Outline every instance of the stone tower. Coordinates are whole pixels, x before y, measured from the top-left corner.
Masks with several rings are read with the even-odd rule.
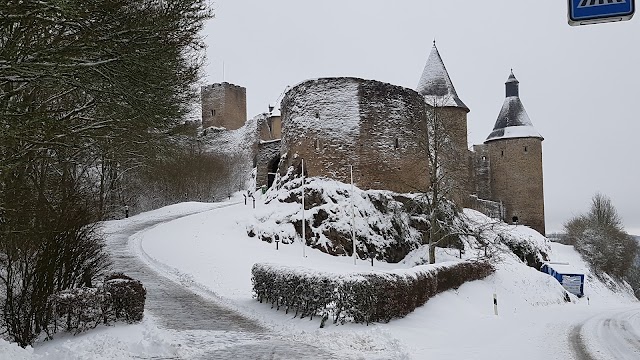
[[[435,41],[416,90],[423,96],[428,106],[427,113],[430,118],[438,121],[439,129],[434,135],[443,138],[441,142],[446,143],[441,154],[440,171],[445,174],[444,180],[448,183],[450,198],[460,206],[466,206],[471,192],[469,166],[470,158],[468,149],[467,130],[467,115],[470,110],[458,96],[438,50]]]
[[[354,184],[362,189],[382,189],[397,192],[425,192],[429,187],[429,171],[426,153],[427,146],[426,111],[423,97],[414,90],[377,81],[352,78],[341,77],[337,78],[323,78],[305,81],[288,90],[281,103],[282,120],[281,159],[279,171],[284,174],[290,166],[299,167],[300,159],[304,159],[305,171],[309,177],[319,176],[330,178],[346,183],[350,182],[350,168],[352,164]]]
[[[201,87],[202,121],[203,129],[212,126],[224,128],[228,130],[235,130],[245,125],[247,117],[246,102],[246,88],[225,82],[222,83],[217,83]]]
[[[490,165],[490,188],[492,200],[502,202],[505,207],[505,220],[511,222],[517,217],[518,223],[530,226],[545,236],[542,154],[542,144],[543,138],[534,128],[519,97],[519,83],[512,71],[506,83],[506,97],[493,130],[485,141],[488,150]]]

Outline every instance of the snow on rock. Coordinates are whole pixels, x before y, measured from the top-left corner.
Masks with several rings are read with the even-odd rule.
[[[307,178],[305,186],[305,214],[307,245],[333,255],[352,255],[352,204],[358,255],[362,258],[368,258],[370,249],[374,251],[377,259],[395,262],[402,260],[406,254],[421,245],[422,235],[412,224],[412,218],[401,201],[410,199],[388,191],[370,190],[364,191],[354,186],[353,197],[350,185],[322,178]],[[255,225],[250,225],[248,229],[249,235],[268,242],[279,241],[290,243],[300,241],[302,232],[301,189],[302,178],[284,178],[279,183],[281,187],[269,189],[265,203],[270,205],[257,212]]]

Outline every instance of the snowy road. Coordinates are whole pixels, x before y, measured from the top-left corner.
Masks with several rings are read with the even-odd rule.
[[[161,326],[176,335],[176,345],[179,349],[180,358],[199,359],[331,359],[336,357],[326,350],[307,344],[294,341],[272,333],[256,322],[243,316],[219,303],[212,298],[198,295],[177,283],[159,274],[132,252],[129,243],[129,238],[136,233],[165,222],[192,214],[176,214],[159,218],[124,219],[121,226],[116,226],[105,230],[107,237],[107,247],[113,259],[114,270],[122,272],[142,281],[147,290],[146,310],[156,318]],[[230,206],[221,203],[219,207]]]
[[[640,359],[640,309],[636,308],[627,310],[614,312],[606,312],[592,317],[574,328],[570,336],[576,358],[580,360],[635,360]]]

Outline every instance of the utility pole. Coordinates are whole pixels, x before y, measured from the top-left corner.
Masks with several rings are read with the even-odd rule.
[[[353,253],[354,265],[356,265],[357,254],[356,247],[355,226],[355,222],[354,201],[354,196],[353,175],[353,165],[348,165],[350,166],[351,186],[351,193],[350,197],[351,199],[351,203],[352,233]]]
[[[304,159],[301,159],[302,175],[302,248],[303,258],[307,257],[306,256],[305,252],[306,244],[305,245],[306,239],[306,233],[305,212],[305,194],[304,190],[305,184],[304,163]]]

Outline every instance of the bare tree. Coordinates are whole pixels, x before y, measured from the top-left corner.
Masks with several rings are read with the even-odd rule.
[[[211,15],[204,0],[134,0],[68,1],[5,1],[0,8],[0,276],[2,324],[9,336],[23,346],[31,343],[46,324],[45,300],[52,292],[89,283],[101,273],[106,263],[102,242],[92,225],[103,216],[110,203],[118,200],[118,189],[123,188],[122,175],[156,157],[165,146],[172,129],[184,119],[197,95],[194,85],[199,78],[202,60],[198,52],[204,45],[198,33]]]
[[[426,205],[424,211],[428,214],[429,224],[428,233],[429,259],[430,263],[435,263],[435,250],[437,246],[450,245],[460,246],[459,236],[470,233],[468,229],[462,228],[462,222],[455,221],[459,216],[459,205],[454,203],[456,193],[465,180],[464,175],[455,170],[457,161],[467,162],[466,147],[460,150],[452,138],[453,134],[451,127],[443,115],[443,109],[448,100],[448,97],[432,97],[432,106],[428,106],[427,118],[428,152],[430,186],[423,198]]]
[[[619,279],[623,279],[632,267],[638,251],[638,244],[632,237],[625,232],[620,218],[613,204],[609,198],[601,194],[597,194],[592,198],[591,207],[587,213],[573,218],[566,223],[564,227],[568,243],[573,244],[578,252],[580,252],[595,269],[605,272]]]

